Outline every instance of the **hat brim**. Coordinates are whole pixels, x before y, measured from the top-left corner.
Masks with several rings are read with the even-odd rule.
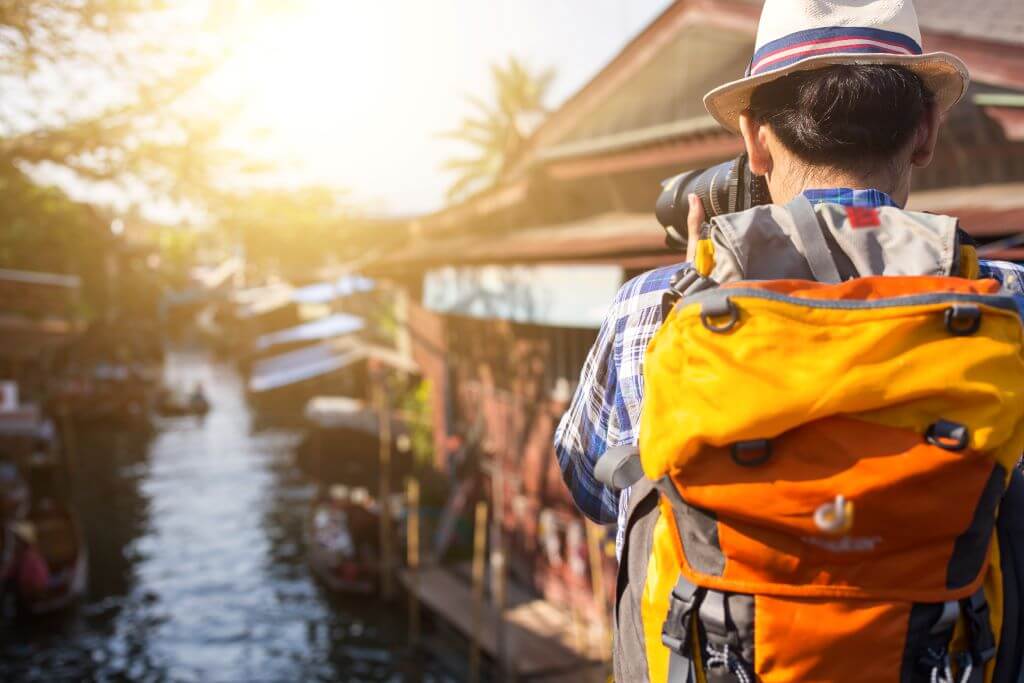
[[[901,66],[917,74],[934,96],[937,107],[943,113],[957,103],[964,95],[970,82],[969,72],[963,61],[951,54],[942,51],[920,55],[865,54],[843,53],[810,57],[778,70],[740,79],[715,88],[705,95],[704,104],[709,113],[723,126],[733,132],[739,132],[739,114],[749,108],[751,95],[757,87],[793,73],[824,68],[831,65],[854,64],[876,65],[885,64]]]

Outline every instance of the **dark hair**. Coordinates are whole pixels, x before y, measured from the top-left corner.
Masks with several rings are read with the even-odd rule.
[[[810,164],[845,170],[863,170],[891,160],[911,139],[935,99],[918,75],[902,67],[891,65],[836,65],[821,69],[794,73],[758,87],[752,94],[749,111],[755,121],[769,125],[780,141],[800,159]]]

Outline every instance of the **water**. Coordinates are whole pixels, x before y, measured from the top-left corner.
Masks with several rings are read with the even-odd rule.
[[[258,430],[244,401],[242,381],[229,367],[210,362],[202,355],[178,353],[168,359],[167,372],[170,382],[187,386],[201,380],[214,407],[205,419],[181,418],[162,420],[153,434],[82,433],[74,495],[89,541],[91,570],[89,595],[73,613],[0,629],[0,681],[265,681],[366,680],[370,681],[441,680],[441,675],[403,655],[406,630],[401,606],[384,607],[373,598],[333,597],[315,583],[306,565],[301,526],[314,487],[295,468],[291,453],[301,434],[283,429]]]

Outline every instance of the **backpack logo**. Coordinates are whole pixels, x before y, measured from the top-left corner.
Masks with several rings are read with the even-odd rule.
[[[823,532],[834,535],[846,534],[852,529],[854,515],[853,501],[848,501],[841,495],[837,495],[834,501],[823,504],[814,512],[814,520],[817,527]]]
[[[872,228],[879,227],[881,224],[879,212],[877,208],[869,207],[846,207],[846,214],[852,228],[856,229],[865,228]]]

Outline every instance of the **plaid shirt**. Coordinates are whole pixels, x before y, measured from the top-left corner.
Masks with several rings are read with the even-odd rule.
[[[627,282],[617,294],[584,365],[576,392],[555,433],[554,444],[562,474],[576,504],[587,517],[604,524],[619,522],[617,548],[621,548],[623,528],[621,515],[625,512],[628,490],[618,493],[594,479],[594,467],[597,460],[610,447],[637,443],[643,391],[642,364],[646,348],[662,320],[661,304],[671,276],[682,267],[683,263],[647,272]],[[886,194],[875,190],[843,189],[809,190],[803,194],[813,202],[870,207],[896,206]],[[998,280],[1024,304],[1024,267],[1009,262],[981,261],[981,276]]]

